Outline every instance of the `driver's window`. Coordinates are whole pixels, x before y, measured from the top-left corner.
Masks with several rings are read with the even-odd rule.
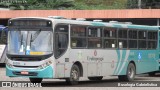
[[[60,24],[56,26],[55,31],[55,57],[57,58],[63,54],[64,54],[64,53],[66,50],[68,46],[68,25]]]

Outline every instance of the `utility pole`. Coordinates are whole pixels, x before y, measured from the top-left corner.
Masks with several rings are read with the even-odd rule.
[[[160,26],[160,21],[158,17],[157,22],[157,26]]]
[[[141,9],[141,0],[138,0],[138,8]]]

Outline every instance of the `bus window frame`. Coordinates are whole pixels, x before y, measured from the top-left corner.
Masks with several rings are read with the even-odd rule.
[[[104,49],[103,42],[103,36],[104,34],[103,33],[104,27],[100,26],[88,26],[87,29],[87,49]],[[100,43],[101,41],[101,46],[96,48],[94,47],[89,47],[89,38],[94,38],[95,39],[96,38],[101,40]],[[101,30],[100,35],[101,33],[100,37],[89,37],[89,28],[100,28],[100,32]]]
[[[70,24],[70,30],[69,34],[70,40],[70,47],[73,49],[87,49],[88,47],[87,48],[88,44],[88,38],[87,40],[88,36],[86,35],[88,35],[87,31],[88,25],[76,24]],[[72,26],[77,27],[75,26],[81,27],[79,26],[85,27],[85,36],[79,37],[81,36],[72,36],[72,29],[71,31]],[[86,41],[86,46],[84,47],[73,47],[72,44],[72,38],[76,38],[85,39]]]
[[[117,34],[118,28],[114,27],[107,27],[103,27],[102,34],[103,38],[102,36],[103,40],[102,38],[103,42],[103,47],[105,49],[113,50],[118,49],[118,39],[117,41],[118,37],[117,39],[118,35]],[[115,29],[116,37],[105,37],[104,32],[106,28],[108,29],[109,28],[109,29],[112,28],[110,29]],[[111,40],[111,39],[116,41],[116,43],[115,48],[107,48],[104,46],[105,42],[103,41],[107,40]],[[109,30],[109,31],[110,31],[111,30]]]
[[[148,30],[140,29],[139,28],[137,34],[138,32],[138,39],[137,37],[138,42],[138,50],[148,50],[148,45],[147,47],[148,43],[147,39],[148,37]],[[142,31],[146,32],[146,36],[145,39],[143,39],[139,38],[139,32],[141,32]],[[145,41],[146,43],[146,47],[144,48],[145,47],[141,48],[139,46],[140,46],[139,43],[140,45],[140,41]]]
[[[117,28],[117,48],[120,50],[128,50],[129,49],[128,46],[128,34],[129,28],[121,28]],[[127,37],[126,38],[122,37],[124,38],[119,38],[119,30],[124,30],[125,29],[127,32]],[[121,47],[123,48],[119,48],[119,40],[126,40],[127,44],[126,42],[127,46],[126,48]]]
[[[70,40],[69,42],[70,38],[69,40],[70,35],[69,37],[70,33],[69,34],[70,30],[70,24],[64,23],[56,23],[53,29],[53,43],[54,41],[53,46],[53,53],[55,58],[57,59],[64,55],[68,49],[69,45],[69,44]],[[56,49],[58,49],[56,46],[56,33],[57,35],[56,29],[58,25],[67,25],[68,27],[68,34],[67,32],[68,36],[68,41],[67,46],[63,53],[62,54],[58,56],[58,54],[56,57],[57,52],[56,54]]]
[[[157,31],[155,30],[151,30],[147,32],[147,43],[148,41],[147,45],[147,49],[150,50],[154,50],[158,48],[158,41],[159,43],[158,39],[159,41],[158,36],[159,38],[158,33],[158,29]],[[156,37],[155,39],[149,39],[149,34],[148,36],[149,32],[153,32],[151,33],[156,32],[156,34],[157,32]],[[149,48],[149,42],[154,42],[156,46],[154,47],[156,48]],[[154,36],[154,35],[153,34],[153,36]]]
[[[139,41],[138,36],[138,29],[128,29],[128,49],[133,50],[139,50],[138,45],[138,39]],[[137,47],[135,48],[130,48],[129,45],[130,43],[129,42],[130,40],[134,40],[137,41]],[[130,38],[129,35],[129,31],[136,31],[136,35],[137,35],[136,39],[134,38]]]
[[[82,26],[86,28],[86,36],[82,38],[86,38],[86,42],[87,46],[85,47],[72,47],[71,45],[69,46],[73,49],[100,49],[115,50],[115,49],[122,50],[157,50],[158,47],[158,36],[159,38],[158,34],[159,35],[157,30],[149,30],[141,29],[127,28],[120,28],[114,27],[98,26],[87,25],[77,24],[71,24],[71,26],[73,25],[78,26]],[[148,41],[149,41],[153,41],[148,39],[148,32],[153,32],[153,31],[157,33],[157,38],[156,40],[154,40],[153,39],[154,42],[155,41],[156,45],[156,48],[151,48],[153,49],[148,48]],[[89,39],[90,38],[97,38],[101,39],[101,44],[102,44],[100,48],[96,48],[90,47],[88,46],[89,42],[88,38]],[[101,37],[89,37],[89,28],[100,28],[101,30]],[[105,28],[111,28],[116,30],[116,35],[117,33],[116,37],[106,37],[104,36],[104,32]],[[116,46],[115,48],[105,48],[104,46],[104,42],[105,40],[109,40],[110,39],[116,40],[117,45]],[[118,30],[123,30],[125,29],[127,32],[127,37],[125,38],[119,38],[118,32],[120,31]],[[118,41],[120,40],[126,40],[127,44],[127,47],[125,48],[121,47],[123,48],[119,48],[119,44]],[[137,43],[137,47],[135,48],[130,48],[129,46],[129,42],[133,40],[135,40]],[[139,31],[143,31],[146,32],[146,39],[139,39]],[[139,41],[141,40],[145,40],[146,42],[146,48],[139,48]],[[137,38],[130,38],[129,36],[129,32],[131,31],[136,31]],[[74,38],[74,36],[71,36],[71,28],[70,30],[70,45],[71,43],[71,38]]]

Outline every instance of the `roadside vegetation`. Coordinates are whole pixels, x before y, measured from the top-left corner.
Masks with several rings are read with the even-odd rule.
[[[1,0],[0,5],[1,8],[9,8],[11,10],[98,10],[115,9],[130,9],[139,8],[139,0],[12,0],[12,2],[11,2],[7,0]],[[158,0],[141,0],[141,8],[160,8],[160,1]]]

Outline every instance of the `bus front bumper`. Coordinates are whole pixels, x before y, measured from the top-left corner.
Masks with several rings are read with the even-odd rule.
[[[46,67],[42,69],[31,69],[17,68],[10,68],[10,67],[6,65],[6,76],[13,77],[21,77],[36,78],[53,78],[53,67],[51,65]]]

